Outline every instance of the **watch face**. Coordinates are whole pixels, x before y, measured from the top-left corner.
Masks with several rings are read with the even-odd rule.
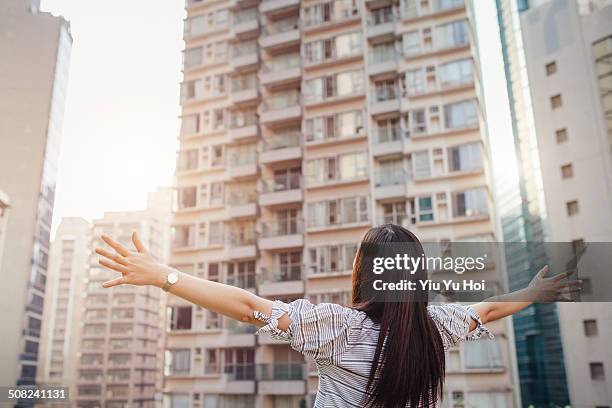
[[[173,272],[168,275],[167,279],[170,284],[175,284],[178,280],[178,274],[175,272]]]

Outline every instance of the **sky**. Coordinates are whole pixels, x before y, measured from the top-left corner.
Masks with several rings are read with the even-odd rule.
[[[71,60],[52,231],[53,235],[62,217],[80,216],[90,220],[102,216],[104,211],[135,210],[145,208],[147,192],[172,184],[180,123],[179,88],[182,65],[184,2],[179,0],[43,0],[42,9],[65,16],[70,22],[74,40]],[[489,136],[511,141],[507,101],[494,1],[476,0],[476,17],[487,106]],[[506,153],[510,147],[502,147],[493,153],[493,168],[497,172],[515,171]]]
[[[183,45],[182,36],[184,12],[184,2],[177,0],[42,0],[41,9],[66,17],[70,22],[74,41],[72,51],[58,173],[56,198],[53,223],[53,233],[63,216],[81,216],[89,220],[102,216],[104,211],[144,209],[146,205],[146,193],[158,187],[172,185],[180,122],[179,91]]]

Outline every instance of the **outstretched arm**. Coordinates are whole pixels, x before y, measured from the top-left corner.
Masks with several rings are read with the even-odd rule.
[[[549,270],[548,266],[544,266],[535,276],[527,288],[510,293],[489,298],[482,302],[471,306],[480,316],[483,324],[503,318],[518,312],[523,309],[536,302],[540,303],[561,300],[567,300],[567,296],[579,292],[581,281],[568,281],[567,278],[574,272],[572,271],[560,274],[549,278],[545,277]],[[470,331],[476,329],[477,323],[472,321]]]
[[[98,262],[103,266],[118,272],[123,275],[102,284],[106,288],[124,284],[141,285],[149,285],[163,287],[169,274],[175,271],[179,273],[179,280],[170,287],[170,293],[209,310],[240,321],[261,326],[265,324],[254,319],[253,312],[257,310],[267,315],[271,314],[273,302],[257,296],[249,291],[185,274],[155,260],[148,252],[135,233],[131,237],[137,252],[129,250],[105,234],[101,238],[117,253],[112,253],[100,248],[96,248],[95,252],[103,257]],[[284,331],[288,328],[290,321],[289,316],[285,315],[279,320],[279,328]]]

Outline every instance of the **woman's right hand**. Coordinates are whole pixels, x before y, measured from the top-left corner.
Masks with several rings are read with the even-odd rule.
[[[115,250],[115,254],[100,248],[96,248],[95,252],[103,257],[99,260],[99,264],[109,269],[119,272],[122,276],[103,283],[103,287],[107,288],[123,284],[142,285],[153,285],[161,288],[166,282],[167,276],[173,269],[155,260],[151,254],[147,251],[135,232],[132,235],[132,239],[136,252],[130,251],[122,245],[106,235],[101,236],[102,240]]]
[[[545,277],[549,270],[549,266],[545,266],[534,276],[527,289],[532,302],[543,303],[558,301],[565,301],[572,300],[573,296],[581,291],[582,280],[572,280],[567,279],[576,271],[570,271],[551,277]]]

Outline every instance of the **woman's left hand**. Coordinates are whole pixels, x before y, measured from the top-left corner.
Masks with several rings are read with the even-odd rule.
[[[136,252],[131,251],[105,234],[101,236],[102,240],[115,250],[116,253],[112,253],[100,248],[96,248],[95,252],[103,257],[99,260],[99,264],[107,268],[121,273],[122,276],[103,283],[103,287],[107,288],[123,284],[142,285],[151,285],[162,287],[165,283],[168,275],[171,271],[169,267],[155,260],[148,252],[140,240],[135,232],[132,235],[132,239]]]

